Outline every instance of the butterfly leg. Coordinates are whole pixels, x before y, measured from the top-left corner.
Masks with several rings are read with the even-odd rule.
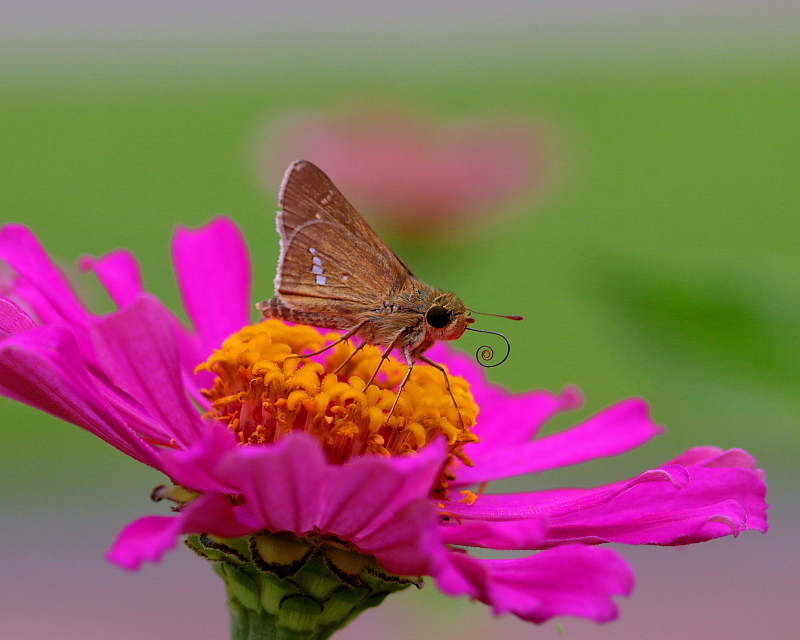
[[[402,350],[407,363],[408,369],[398,389],[395,400],[387,417],[387,422],[391,417],[397,405],[402,392],[404,388],[409,380],[415,363],[410,354],[410,349],[407,347]]]
[[[350,330],[337,340],[312,353],[300,354],[293,354],[287,357],[287,359],[294,358],[304,358],[318,355],[351,338],[367,323],[365,322]],[[363,344],[357,348],[356,351],[360,350],[364,346]],[[351,354],[351,357],[355,354]]]
[[[444,377],[446,388],[452,400],[457,412],[462,428],[466,426],[451,388],[449,377],[443,366],[425,356],[420,356],[419,359],[441,371]]]
[[[400,336],[397,337],[385,350],[382,355],[377,368],[368,381],[365,388],[369,386],[373,381],[377,375],[381,367],[384,362],[389,356],[398,341]]]
[[[332,372],[332,373],[336,374],[346,366],[357,353],[367,345],[367,342],[363,342],[351,352],[341,364],[336,367]]]

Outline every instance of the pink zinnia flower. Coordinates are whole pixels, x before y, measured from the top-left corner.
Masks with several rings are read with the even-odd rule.
[[[221,218],[198,230],[178,229],[173,246],[176,271],[191,330],[143,288],[138,264],[127,250],[80,260],[81,269],[94,271],[119,309],[101,317],[88,311],[28,228],[10,224],[0,231],[0,256],[14,271],[0,304],[0,392],[85,428],[132,457],[165,473],[178,487],[156,492],[180,503],[175,514],[143,517],[124,529],[108,557],[128,570],[159,559],[185,534],[193,534],[195,548],[237,572],[252,560],[258,571],[278,572],[280,584],[297,584],[285,579],[311,558],[322,559],[349,589],[377,576],[387,584],[401,576],[433,576],[440,589],[453,596],[466,595],[535,623],[560,615],[583,616],[603,623],[618,615],[612,596],[630,594],[634,575],[619,553],[601,543],[680,545],[767,528],[764,475],[745,451],[699,447],[631,479],[590,489],[566,488],[505,495],[467,489],[499,479],[549,470],[631,450],[661,432],[641,399],[627,399],[564,431],[544,437],[536,434],[555,414],[575,408],[581,400],[574,389],[555,394],[539,390],[514,396],[487,382],[471,359],[438,345],[431,355],[448,366],[465,422],[459,427],[438,373],[419,365],[389,425],[384,423],[403,367],[394,361],[375,386],[363,387],[376,356],[367,348],[338,375],[331,373],[351,346],[311,359],[285,359],[328,340],[314,329],[271,321],[251,326],[250,266],[246,246],[235,224]],[[521,559],[484,559],[466,549],[531,550]]]
[[[521,115],[490,115],[466,117],[448,122],[441,121],[423,111],[403,108],[389,102],[367,102],[348,105],[337,110],[299,113],[275,125],[263,148],[268,185],[274,183],[272,173],[279,175],[290,161],[301,156],[325,168],[335,183],[350,196],[357,209],[367,217],[415,237],[425,234],[432,236],[443,229],[453,233],[506,213],[544,190],[552,172],[551,143],[544,127]]]

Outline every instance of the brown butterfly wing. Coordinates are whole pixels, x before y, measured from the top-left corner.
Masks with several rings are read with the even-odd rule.
[[[411,276],[411,272],[369,226],[319,168],[307,161],[297,161],[290,166],[285,175],[280,194],[281,211],[276,220],[281,239],[281,252],[275,284],[277,293],[286,304],[299,310],[312,311],[358,312],[378,306],[402,288]]]

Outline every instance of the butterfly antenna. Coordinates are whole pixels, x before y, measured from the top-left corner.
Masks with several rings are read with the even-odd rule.
[[[510,342],[503,334],[491,331],[466,327],[467,330],[495,335],[500,337],[505,341],[507,348],[506,354],[500,361],[490,364],[489,362],[494,358],[495,354],[494,350],[489,345],[483,345],[478,348],[475,354],[477,362],[482,366],[488,368],[498,366],[507,360],[510,354]],[[485,314],[489,316],[494,314]],[[503,317],[507,316],[499,316]]]
[[[504,315],[487,313],[474,311],[475,310],[468,309],[469,312],[475,314],[484,315],[503,318],[516,321],[520,321],[524,320],[524,316],[514,315]]]

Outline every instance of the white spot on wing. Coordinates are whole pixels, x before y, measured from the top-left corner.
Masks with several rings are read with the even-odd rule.
[[[322,260],[317,254],[317,250],[314,248],[308,248],[313,257],[312,260],[313,265],[312,268],[312,272],[316,277],[316,283],[319,285],[326,285],[327,281],[327,277],[323,275],[324,271],[322,264]]]
[[[320,200],[320,205],[324,207],[331,203],[335,194],[334,190],[329,190],[325,196]],[[320,218],[320,214],[317,214],[316,218]]]

